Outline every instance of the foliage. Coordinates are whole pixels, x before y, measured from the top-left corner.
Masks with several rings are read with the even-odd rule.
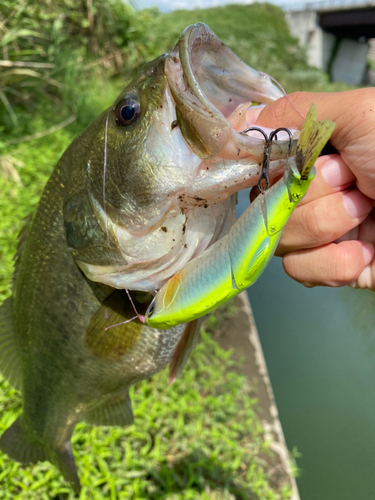
[[[152,13],[147,11],[139,15],[127,4],[119,0],[85,0],[78,2],[71,0],[36,0],[32,2],[22,0],[16,4],[11,0],[1,0],[0,19],[0,69],[0,117],[7,129],[15,128],[24,131],[22,122],[18,117],[20,110],[14,108],[20,104],[30,112],[43,105],[49,108],[58,106],[64,112],[76,111],[74,99],[81,91],[71,84],[83,78],[87,80],[96,65],[103,65],[110,74],[116,73],[124,64],[131,66],[143,60],[143,55],[148,54],[147,39],[144,35],[152,24]]]
[[[229,352],[224,351],[202,331],[203,341],[198,347],[181,378],[168,389],[166,371],[137,386],[131,391],[135,416],[135,424],[127,428],[90,427],[84,424],[79,425],[73,437],[73,445],[83,486],[81,499],[182,499],[231,500],[236,498],[256,500],[278,500],[290,498],[291,491],[286,482],[276,486],[260,457],[262,453],[269,453],[268,443],[255,412],[256,402],[245,378],[234,371],[235,365]],[[0,453],[0,499],[73,499],[74,495],[54,467],[47,463],[39,463],[32,468],[23,468]],[[20,398],[4,381],[0,386],[0,432],[6,429],[20,411]]]
[[[305,51],[299,47],[297,40],[290,35],[283,12],[279,7],[265,3],[255,3],[250,5],[228,5],[221,7],[183,11],[175,11],[159,16],[152,36],[155,40],[155,45],[163,51],[169,50],[175,43],[186,26],[199,22],[207,23],[221,40],[227,44],[241,59],[254,68],[270,75],[281,83],[288,93],[298,90],[310,90],[320,91],[339,90],[342,86],[337,87],[330,84],[328,76],[319,70],[308,66]]]

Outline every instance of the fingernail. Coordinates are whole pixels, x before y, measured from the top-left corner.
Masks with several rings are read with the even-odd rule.
[[[340,164],[336,159],[332,159],[323,164],[321,170],[321,174],[326,183],[331,187],[334,188],[341,186],[346,182],[343,182],[343,178],[342,171]]]
[[[362,247],[364,259],[364,267],[366,266],[373,260],[374,256],[374,246],[368,243],[362,243]]]
[[[343,194],[342,198],[344,206],[348,214],[352,218],[361,218],[369,213],[372,207],[372,202],[366,197],[358,191],[354,190]]]

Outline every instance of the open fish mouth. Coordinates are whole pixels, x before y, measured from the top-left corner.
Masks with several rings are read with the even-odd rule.
[[[254,103],[271,103],[284,95],[272,82],[268,76],[255,70],[247,65],[222,42],[206,24],[198,23],[185,29],[178,42],[167,58],[165,67],[169,85],[175,102],[178,122],[185,139],[196,154],[203,159],[219,156],[230,158],[246,155],[262,157],[264,150],[264,142],[262,138],[247,136],[240,132],[246,128],[245,111]],[[289,150],[289,141],[274,141],[272,159],[286,158]]]

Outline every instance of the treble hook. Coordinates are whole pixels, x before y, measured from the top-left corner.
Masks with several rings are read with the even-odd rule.
[[[258,183],[258,189],[263,193],[268,189],[269,185],[268,173],[271,147],[270,137],[260,128],[255,126],[246,129],[240,133],[245,134],[250,131],[257,131],[263,135],[265,141],[265,145],[263,163],[260,177]],[[263,180],[265,180],[266,186],[267,187],[263,188],[262,183]]]
[[[287,133],[289,137],[289,141],[288,158],[291,156],[291,153],[293,141],[293,136],[291,131],[287,128],[283,127],[279,127],[279,128],[271,132],[269,138],[269,139],[271,143],[274,138],[277,140],[277,133],[283,131]]]
[[[276,129],[272,131],[269,136],[260,128],[254,126],[246,129],[240,133],[245,134],[250,131],[256,131],[260,132],[263,136],[265,141],[265,145],[263,163],[261,173],[257,186],[260,192],[264,194],[269,187],[269,175],[268,177],[272,143],[275,138],[277,141],[277,133],[282,131],[286,132],[289,136],[289,141],[288,158],[290,157],[292,148],[293,138],[291,131],[289,129],[282,127]],[[265,188],[263,185],[265,180]]]

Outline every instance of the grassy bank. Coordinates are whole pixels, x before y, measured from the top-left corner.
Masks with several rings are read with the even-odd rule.
[[[236,499],[285,500],[290,497],[289,484],[277,482],[260,457],[269,452],[269,443],[265,438],[261,424],[255,413],[256,398],[245,377],[234,371],[235,365],[229,352],[224,351],[203,331],[202,339],[181,378],[168,389],[166,371],[132,388],[131,395],[136,423],[128,428],[90,427],[82,423],[78,426],[73,438],[73,447],[83,487],[80,499],[107,499],[232,500]],[[55,468],[47,463],[39,463],[31,468],[24,468],[0,453],[0,498],[23,500],[73,500],[74,496]],[[6,429],[20,411],[20,397],[3,381],[0,385],[0,432]]]

